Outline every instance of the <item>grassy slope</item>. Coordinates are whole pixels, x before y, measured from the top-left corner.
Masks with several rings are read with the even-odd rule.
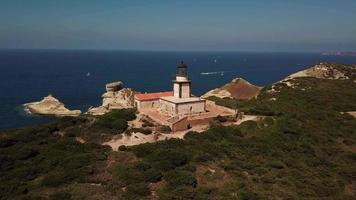
[[[184,140],[170,140],[128,148],[126,152],[111,152],[107,149],[93,144],[83,144],[75,143],[73,138],[60,137],[53,133],[64,127],[52,126],[45,126],[35,130],[25,129],[25,133],[3,133],[0,138],[1,194],[2,200],[11,197],[66,199],[70,198],[99,199],[149,199],[153,198],[168,199],[345,199],[354,199],[356,191],[356,120],[348,114],[341,114],[340,112],[356,110],[355,70],[346,67],[350,74],[351,80],[323,80],[311,78],[299,78],[294,80],[295,89],[283,84],[277,84],[278,93],[268,93],[265,87],[258,99],[245,102],[236,102],[232,100],[214,99],[223,105],[237,106],[248,113],[271,115],[262,122],[246,122],[238,127],[228,127],[214,126],[203,134],[189,133]],[[104,121],[88,129],[90,134],[106,126],[110,128],[115,126]],[[100,176],[107,173],[108,177],[94,179],[99,185],[93,188],[90,177]],[[56,177],[51,174],[62,174],[54,183],[44,177]],[[22,186],[15,189],[10,184]],[[28,135],[32,137],[28,139],[20,139]],[[78,164],[76,157],[83,158]],[[74,123],[70,126],[82,127]],[[71,129],[64,126],[65,130]]]

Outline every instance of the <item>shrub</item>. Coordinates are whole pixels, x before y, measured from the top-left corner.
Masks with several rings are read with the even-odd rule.
[[[108,121],[118,119],[125,119],[126,121],[130,121],[136,119],[136,110],[134,109],[122,109],[118,110],[113,110],[101,116],[101,120]]]
[[[122,132],[126,130],[128,126],[128,124],[126,120],[124,119],[119,118],[119,119],[108,120],[106,119],[104,120],[99,118],[98,121],[95,122],[92,128],[95,130],[91,130],[95,132],[100,131],[107,129],[111,130],[112,131]]]
[[[148,161],[152,163],[156,169],[159,169],[164,171],[166,170],[173,169],[177,167],[185,165],[188,161],[188,157],[186,153],[182,150],[176,149],[171,150],[169,149],[160,149],[156,151],[153,154],[148,157]]]
[[[241,193],[240,191],[238,195],[239,199],[244,200],[262,200],[266,199],[257,194],[253,192],[249,191],[242,191]]]
[[[213,119],[221,123],[226,122],[227,122],[227,118],[223,116],[219,115],[217,116]]]
[[[164,178],[168,183],[170,188],[175,188],[183,186],[187,186],[194,187],[194,189],[197,185],[197,181],[195,177],[193,176],[192,172],[188,171],[178,170],[174,170],[169,172],[164,176]]]
[[[145,120],[141,120],[143,121],[142,127],[154,127],[154,123],[153,123],[149,121],[144,119]]]
[[[72,195],[70,193],[66,192],[56,192],[56,193],[49,195],[49,199],[54,200],[70,200],[72,199]]]
[[[118,150],[122,151],[126,151],[128,148],[124,145],[120,145],[118,148]]]
[[[160,171],[152,168],[150,169],[149,169],[144,172],[145,180],[147,182],[156,182],[160,181],[163,175],[162,174]]]
[[[131,184],[127,186],[127,192],[128,196],[132,198],[133,197],[141,197],[146,196],[150,194],[150,191],[147,183],[134,183],[136,184]]]
[[[70,137],[75,137],[79,135],[80,135],[81,131],[82,130],[78,127],[73,127],[68,129],[67,128],[65,135],[65,136]]]
[[[88,120],[87,118],[82,116],[76,117],[75,117],[66,116],[61,118],[56,121],[56,124],[59,129],[64,129],[68,127],[81,124],[87,122]]]
[[[65,173],[66,172],[53,172],[48,174],[47,174],[42,181],[42,185],[45,186],[55,187],[67,182],[71,180],[70,179]]]
[[[113,174],[116,179],[121,181],[127,185],[135,183],[139,183],[144,182],[145,178],[143,173],[140,171],[136,169],[132,168],[132,166],[127,166],[119,165],[114,169]]]
[[[170,133],[172,131],[170,127],[166,125],[164,125],[160,127],[159,131],[163,133]]]
[[[117,119],[111,123],[111,129],[114,129],[120,131],[118,132],[122,132],[126,130],[128,126],[128,124],[126,120],[124,119]]]
[[[142,133],[146,135],[148,135],[152,133],[153,132],[149,129],[137,128],[131,128],[125,131],[127,132],[124,133],[129,134],[130,134],[134,132],[137,132]]]

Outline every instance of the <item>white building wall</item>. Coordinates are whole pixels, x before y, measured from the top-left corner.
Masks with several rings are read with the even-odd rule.
[[[135,99],[135,105],[137,109],[137,110],[146,109],[158,109],[160,107],[160,103],[158,99],[157,100],[141,101]]]
[[[169,115],[173,115],[172,116],[176,114],[176,110],[175,106],[176,107],[174,103],[168,102],[169,101],[160,100],[160,111]]]
[[[183,83],[182,86],[182,98],[186,98],[190,97],[190,92],[191,94],[190,89],[190,83]]]
[[[173,85],[173,89],[174,95],[172,95],[179,98],[179,83],[174,83]]]
[[[178,115],[194,114],[197,113],[205,112],[205,101],[200,101],[198,102],[185,103],[179,104],[177,105]]]

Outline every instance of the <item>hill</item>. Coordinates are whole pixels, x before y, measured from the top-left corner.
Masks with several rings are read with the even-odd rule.
[[[259,93],[262,87],[260,87],[256,86],[241,78],[237,78],[219,88],[214,89],[208,92],[201,97],[203,98],[207,98],[213,96],[219,97],[220,98],[232,98],[245,100],[255,98]]]
[[[202,133],[189,132],[183,140],[175,139],[130,147],[121,147],[119,152],[115,152],[107,147],[96,144],[96,138],[106,134],[120,134],[126,129],[125,122],[134,119],[134,112],[130,110],[122,110],[108,113],[101,117],[95,118],[87,116],[63,118],[54,123],[16,130],[5,131],[0,134],[0,199],[347,199],[355,199],[356,195],[356,119],[346,112],[356,111],[356,69],[351,65],[333,64],[331,66],[349,78],[321,78],[314,76],[289,78],[288,83],[281,81],[263,88],[257,98],[242,101],[231,98],[212,98],[219,104],[231,107],[237,107],[243,112],[265,116],[264,120],[257,122],[247,121],[238,126],[227,127],[213,124],[210,129]],[[85,136],[89,142],[82,143],[76,139],[80,136]]]

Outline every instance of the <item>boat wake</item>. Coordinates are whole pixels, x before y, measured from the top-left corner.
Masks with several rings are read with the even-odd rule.
[[[202,72],[199,74],[204,75],[219,75],[224,76],[225,73],[230,71],[216,71],[214,72]]]

